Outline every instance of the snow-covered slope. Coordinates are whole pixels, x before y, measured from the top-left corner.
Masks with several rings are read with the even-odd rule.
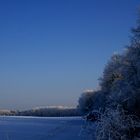
[[[55,117],[44,118],[34,117],[0,117],[0,140],[85,140],[85,137],[81,135],[80,136],[81,129],[84,124],[84,120],[83,120],[79,117],[63,117],[59,118]]]

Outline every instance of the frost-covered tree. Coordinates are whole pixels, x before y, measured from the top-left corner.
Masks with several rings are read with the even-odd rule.
[[[96,91],[87,91],[83,93],[79,99],[79,103],[78,107],[82,114],[86,114],[93,110],[102,110],[102,112],[105,108],[106,104],[106,94],[105,94],[100,90]]]
[[[91,90],[89,90],[85,91],[84,93],[82,93],[81,97],[80,97],[78,102],[79,104],[78,103],[78,108],[81,112],[82,114],[86,114],[90,111],[92,110],[93,106],[93,97],[95,92]]]
[[[114,83],[111,88],[111,96],[117,104],[122,104],[126,110],[127,110],[131,113],[138,114],[136,115],[140,114],[140,75],[140,36],[140,24],[139,22],[138,28],[136,28],[133,32],[132,42],[131,43],[127,49],[123,54],[122,56],[120,68],[115,70],[119,73],[119,74],[121,77],[119,81],[115,82]]]
[[[122,75],[121,75],[120,71],[122,64],[122,56],[118,54],[114,54],[111,58],[107,65],[106,66],[103,73],[103,76],[100,80],[100,82],[101,90],[108,94],[110,93],[112,88],[114,84],[115,83],[120,80],[122,79]]]
[[[103,113],[102,111],[101,114],[101,118],[99,122],[97,124],[97,131],[96,136],[97,140],[133,140],[136,138],[140,139],[140,125],[139,121],[140,117],[140,21],[138,21],[138,23],[137,27],[132,30],[133,34],[130,43],[123,53],[120,55],[113,55],[110,60],[106,66],[102,77],[100,81],[101,90],[99,91],[103,97],[101,102],[104,103],[104,98],[106,103],[102,105],[105,106]],[[92,107],[94,110],[94,107],[98,106],[99,102],[99,98],[96,98],[96,94],[94,94],[93,107]],[[89,129],[92,135],[93,133],[91,127]]]
[[[139,21],[137,27],[132,30],[133,34],[131,41],[129,45],[124,52],[120,55],[113,55],[111,59],[107,65],[106,66],[104,71],[103,76],[101,79],[100,86],[101,84],[101,90],[108,95],[108,102],[113,102],[113,106],[115,103],[117,107],[118,104],[122,104],[124,108],[125,109],[129,111],[131,113],[140,114],[140,68],[140,23]]]
[[[103,91],[100,90],[95,92],[93,97],[92,98],[92,102],[93,106],[92,109],[97,111],[101,110],[99,111],[104,111],[107,103],[107,96],[104,92],[103,94]]]
[[[134,112],[139,112],[140,110],[140,102],[139,104],[140,96],[140,43],[138,46],[138,44],[136,45],[132,44],[125,53],[124,56],[123,64],[121,70],[121,74],[123,78],[118,85],[116,83],[114,90],[111,92],[114,94],[116,94],[116,92],[120,93],[118,95],[120,96],[116,96],[117,99],[124,100],[128,99],[127,100],[125,103],[126,108],[132,112],[134,109]]]

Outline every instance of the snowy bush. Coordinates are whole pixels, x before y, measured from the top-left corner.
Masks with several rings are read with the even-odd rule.
[[[96,132],[96,139],[99,140],[132,140],[139,137],[138,136],[137,130],[140,130],[140,123],[136,116],[130,115],[126,115],[125,111],[122,109],[118,107],[116,110],[112,109],[106,109],[106,111],[101,115],[101,119],[100,122],[97,123]]]

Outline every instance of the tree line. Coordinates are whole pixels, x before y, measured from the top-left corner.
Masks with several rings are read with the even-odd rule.
[[[129,44],[125,48],[125,50],[120,54],[114,54],[106,65],[102,76],[99,81],[100,90],[84,92],[79,99],[79,103],[78,107],[82,114],[84,115],[95,110],[100,112],[101,116],[101,120],[97,124],[98,126],[96,132],[96,138],[100,140],[133,140],[136,136],[135,132],[137,129],[140,137],[140,80],[140,14],[139,19],[136,27],[132,29],[132,33]]]

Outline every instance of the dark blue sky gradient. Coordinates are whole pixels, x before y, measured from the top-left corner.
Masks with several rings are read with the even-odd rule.
[[[137,17],[138,9],[140,2],[139,0],[43,0],[11,0],[1,0],[0,3],[0,79],[0,109],[26,109],[38,106],[59,105],[76,106],[78,98],[83,90],[90,89],[96,89],[98,86],[98,80],[101,76],[105,65],[113,53],[122,51],[124,46],[128,44],[129,40],[130,32],[131,27],[135,26]]]

